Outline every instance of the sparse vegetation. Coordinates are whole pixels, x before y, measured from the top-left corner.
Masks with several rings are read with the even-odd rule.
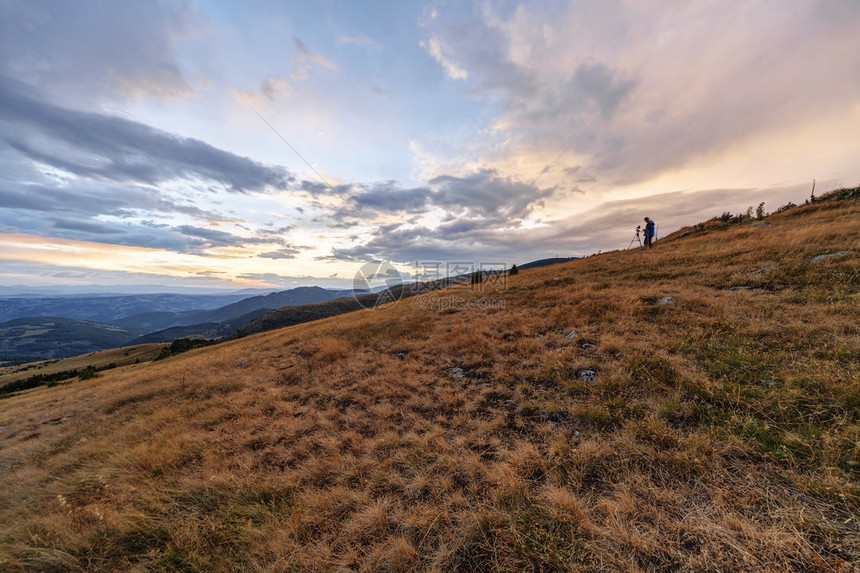
[[[76,379],[85,371],[91,370],[94,374],[102,371],[141,362],[140,358],[150,360],[157,355],[163,344],[147,344],[137,346],[106,350],[79,356],[30,363],[18,366],[0,368],[0,397],[6,398],[11,393],[44,385],[55,385]]]
[[[169,345],[164,346],[159,353],[152,359],[155,361],[162,360],[171,356],[195,349],[217,344],[220,340],[180,338],[175,340]]]
[[[727,225],[718,218],[661,240],[652,250],[621,251],[510,275],[502,293],[485,283],[479,294],[467,283],[423,296],[505,297],[504,308],[422,306],[405,299],[384,312],[362,311],[235,340],[163,361],[105,372],[98,378],[52,388],[37,388],[4,400],[0,412],[0,564],[8,571],[234,571],[574,571],[633,570],[850,572],[860,560],[860,466],[860,255],[857,196],[840,192],[768,217],[771,226]],[[845,251],[850,254],[813,263],[814,256]]]
[[[52,386],[56,384],[77,378],[81,380],[87,380],[95,377],[102,371],[116,368],[115,362],[97,367],[89,365],[81,370],[74,369],[54,372],[49,374],[38,374],[25,378],[6,383],[0,386],[0,398],[6,397],[10,394],[19,391],[34,388],[43,385]]]

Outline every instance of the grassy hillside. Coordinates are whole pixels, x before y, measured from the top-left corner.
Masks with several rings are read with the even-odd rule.
[[[0,566],[9,571],[584,571],[623,570],[760,571],[853,571],[860,560],[860,443],[860,204],[851,197],[841,201],[821,201],[768,217],[769,226],[714,220],[656,244],[651,251],[629,250],[521,272],[502,283],[463,285],[404,300],[385,311],[361,311],[252,336],[65,386],[35,389],[0,402]]]

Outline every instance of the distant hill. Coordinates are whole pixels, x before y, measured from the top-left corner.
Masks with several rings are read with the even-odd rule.
[[[331,290],[315,286],[301,287],[285,291],[272,293],[264,296],[254,296],[213,310],[196,313],[183,318],[190,324],[194,324],[214,322],[222,322],[237,318],[262,309],[275,309],[287,306],[310,304],[352,295],[353,290]]]
[[[557,264],[566,263],[577,259],[580,257],[563,257],[549,258],[531,262],[518,266],[518,270],[526,270],[534,268],[538,268]]]
[[[226,337],[255,319],[268,313],[270,309],[260,308],[245,315],[221,322],[213,322],[173,327],[149,333],[133,340],[128,344],[142,344],[160,342],[171,342],[180,338],[193,338],[214,340]]]
[[[128,329],[111,324],[57,317],[39,317],[13,320],[0,324],[0,363],[21,363],[46,359],[61,358],[121,346],[140,335],[141,331]]]
[[[188,314],[175,317],[165,314],[157,316],[141,315],[125,319],[120,323],[125,326],[132,326],[135,319],[139,319],[142,324],[157,324],[160,318],[166,322],[165,326],[136,339],[132,343],[139,344],[153,342],[170,342],[179,338],[197,338],[216,339],[225,337],[257,318],[277,308],[302,306],[338,298],[348,297],[352,299],[353,290],[331,290],[318,287],[298,287],[298,288],[262,296],[251,297],[214,310]]]
[[[182,313],[215,309],[248,298],[248,294],[204,295],[157,294],[121,295],[101,295],[0,298],[0,323],[19,318],[42,317],[58,317],[101,322],[111,322],[135,315],[146,313]]]
[[[154,332],[181,325],[185,323],[184,319],[195,312],[148,312],[134,315],[111,321],[111,323],[121,327],[139,330],[145,332]]]
[[[246,336],[250,334],[267,331],[339,315],[359,310],[366,307],[362,304],[370,306],[378,299],[378,294],[369,294],[358,298],[348,297],[312,304],[290,307],[285,307],[269,311],[257,318],[240,327],[230,334],[229,338]]]

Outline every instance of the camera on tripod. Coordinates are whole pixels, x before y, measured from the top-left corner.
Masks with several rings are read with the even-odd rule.
[[[638,242],[641,248],[642,244],[640,237],[641,225],[637,225],[636,229],[635,230],[635,234],[628,247],[628,251],[632,246],[633,242]]]

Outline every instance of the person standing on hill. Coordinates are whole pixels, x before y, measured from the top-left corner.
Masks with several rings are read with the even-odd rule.
[[[655,232],[655,222],[648,217],[645,217],[644,220],[646,224],[644,231],[644,248],[652,248],[652,242]]]

